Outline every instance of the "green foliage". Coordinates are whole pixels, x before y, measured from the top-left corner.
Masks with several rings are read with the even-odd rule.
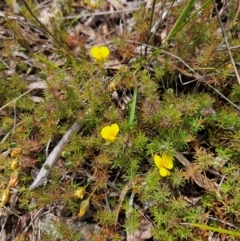
[[[235,79],[233,70],[228,67],[230,59],[226,52],[217,50],[223,39],[216,34],[217,24],[214,19],[209,20],[211,10],[209,0],[200,11],[190,13],[194,0],[173,9],[172,18],[178,20],[162,44],[171,39],[174,43],[170,48],[167,44],[156,49],[144,59],[143,55],[133,60],[135,46],[126,41],[132,34],[124,31],[123,36],[115,38],[111,47],[117,51],[128,64],[124,64],[116,71],[105,69],[104,65],[90,59],[88,51],[82,45],[78,54],[66,52],[70,45],[65,48],[68,28],[72,23],[54,21],[51,26],[52,33],[63,45],[52,39],[54,56],[60,62],[51,59],[41,48],[35,53],[32,47],[35,37],[26,35],[19,22],[6,17],[6,26],[11,29],[15,37],[1,44],[0,55],[9,57],[17,70],[10,75],[3,71],[9,70],[5,62],[0,61],[0,69],[5,73],[0,78],[0,124],[1,142],[0,177],[1,189],[6,189],[11,173],[11,148],[13,143],[22,146],[23,154],[19,157],[20,161],[17,208],[24,211],[55,204],[64,206],[76,216],[81,202],[73,197],[76,189],[80,186],[86,187],[86,197],[90,199],[90,206],[95,221],[108,230],[113,240],[119,240],[121,231],[133,233],[138,230],[142,219],[150,219],[152,224],[152,234],[155,240],[197,240],[199,234],[195,228],[207,228],[199,225],[208,222],[210,228],[220,226],[224,220],[237,226],[240,220],[239,209],[239,195],[240,122],[239,111],[209,86],[213,87],[239,106],[240,88]],[[49,154],[74,121],[79,121],[82,127],[79,133],[73,136],[64,150],[69,155],[60,157],[54,168],[46,167],[50,172],[49,181],[46,185],[31,192],[28,187],[34,179],[30,170],[36,170],[41,167]],[[199,174],[206,175],[213,182],[217,182],[220,197],[207,189],[203,191],[193,187],[196,177],[187,166],[174,159],[174,166],[169,177],[161,177],[153,161],[154,154],[161,155],[165,153],[174,158],[179,151],[183,153]],[[149,36],[149,21],[151,14],[144,7],[133,13],[136,23],[134,27],[136,42],[151,44],[156,36]],[[35,65],[33,72],[46,82],[47,88],[26,93],[29,87],[24,77],[31,71],[27,62],[14,55],[15,50],[24,55],[29,54],[31,60]],[[43,240],[54,240],[56,230],[61,240],[77,240],[82,237],[76,232],[67,228],[65,224],[60,222],[55,224],[54,232],[46,234]],[[120,129],[115,142],[106,144],[101,135],[102,128],[116,122]],[[33,26],[41,27],[25,7],[21,11]],[[67,1],[60,14],[72,13],[72,1]],[[33,13],[38,14],[37,4],[28,1]],[[31,97],[36,94],[43,100],[35,103]],[[232,49],[235,60],[240,61],[238,52]],[[237,45],[239,41],[229,37],[229,43]],[[216,221],[208,221],[209,214],[216,216]],[[114,81],[114,93],[108,86]],[[14,7],[11,1],[7,1],[12,12]],[[192,69],[188,69],[180,59],[190,65]],[[115,91],[120,99],[113,100]],[[193,199],[196,194],[199,199],[195,204]],[[192,227],[182,223],[198,224]],[[131,102],[123,101],[127,95]],[[37,203],[29,207],[32,199]],[[185,84],[181,84],[179,79],[183,80]],[[165,54],[168,50],[172,55]]]

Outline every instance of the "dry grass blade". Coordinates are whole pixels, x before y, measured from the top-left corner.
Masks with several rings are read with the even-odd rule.
[[[120,195],[118,205],[116,209],[115,225],[116,226],[118,222],[118,218],[122,205],[122,203],[125,197],[128,192],[132,187],[134,185],[134,181],[129,181],[124,187],[121,192]]]

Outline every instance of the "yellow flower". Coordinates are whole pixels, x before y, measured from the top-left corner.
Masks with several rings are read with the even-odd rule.
[[[80,199],[83,199],[85,192],[85,187],[80,187],[75,191],[74,196]]]
[[[164,177],[167,176],[171,175],[170,174],[169,170],[173,168],[173,162],[172,157],[171,157],[168,155],[164,153],[163,152],[162,157],[158,155],[155,154],[154,157],[154,161],[156,165],[159,170],[160,175]]]
[[[102,132],[101,130],[101,135],[106,141],[110,142],[114,142],[119,131],[119,126],[117,124],[113,124],[110,126],[103,127]]]
[[[110,49],[109,51],[108,47],[104,46],[93,46],[90,52],[92,57],[98,60],[102,60],[106,59],[109,55],[110,53]]]

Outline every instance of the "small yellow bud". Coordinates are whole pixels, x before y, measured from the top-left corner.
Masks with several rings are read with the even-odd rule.
[[[92,10],[96,9],[96,3],[95,2],[91,2],[90,1],[89,6]]]
[[[14,148],[11,153],[11,157],[14,158],[18,157],[22,152],[22,148],[18,147],[19,148]]]
[[[116,91],[116,86],[114,82],[115,81],[113,81],[109,84],[108,89],[112,92]]]
[[[10,195],[10,191],[8,186],[3,192],[1,204],[0,206],[2,207],[3,206],[9,201]]]
[[[229,64],[225,67],[229,70],[232,69],[232,64]]]
[[[10,179],[8,186],[10,187],[14,187],[17,186],[17,185],[19,181],[19,174],[17,170],[16,170],[11,174]]]
[[[85,214],[89,209],[89,198],[81,202],[80,209],[78,215],[79,218],[83,217]]]
[[[13,171],[17,170],[17,169],[19,165],[18,166],[19,163],[17,159],[13,159],[11,166],[11,167]]]
[[[70,157],[71,155],[71,153],[67,151],[62,151],[61,153],[61,157],[66,158]]]
[[[80,199],[83,199],[85,192],[85,187],[80,187],[75,191],[74,196]]]

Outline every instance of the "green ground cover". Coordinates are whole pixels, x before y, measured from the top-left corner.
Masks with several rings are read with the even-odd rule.
[[[22,215],[35,210],[52,207],[70,213],[70,217],[76,217],[99,225],[102,229],[96,234],[92,234],[90,240],[130,240],[130,236],[141,230],[141,224],[146,223],[149,240],[205,240],[212,235],[223,240],[238,240],[240,220],[240,184],[239,180],[240,134],[240,84],[239,73],[240,65],[237,3],[230,1],[216,12],[213,2],[191,1],[172,2],[154,1],[139,5],[134,11],[127,5],[116,1],[86,2],[68,0],[54,3],[22,1],[18,3],[9,0],[2,8],[0,20],[3,34],[0,40],[0,136],[1,140],[0,181],[2,211],[11,210],[10,214],[1,214],[6,223],[0,227],[9,234],[8,240],[29,240],[27,233],[18,231],[15,239],[10,235]],[[79,234],[69,229],[63,229],[60,222],[56,227],[63,240],[80,240]],[[38,182],[40,169],[45,176],[44,182]],[[41,240],[53,240],[50,234],[45,234]],[[70,133],[64,142],[63,137]]]

